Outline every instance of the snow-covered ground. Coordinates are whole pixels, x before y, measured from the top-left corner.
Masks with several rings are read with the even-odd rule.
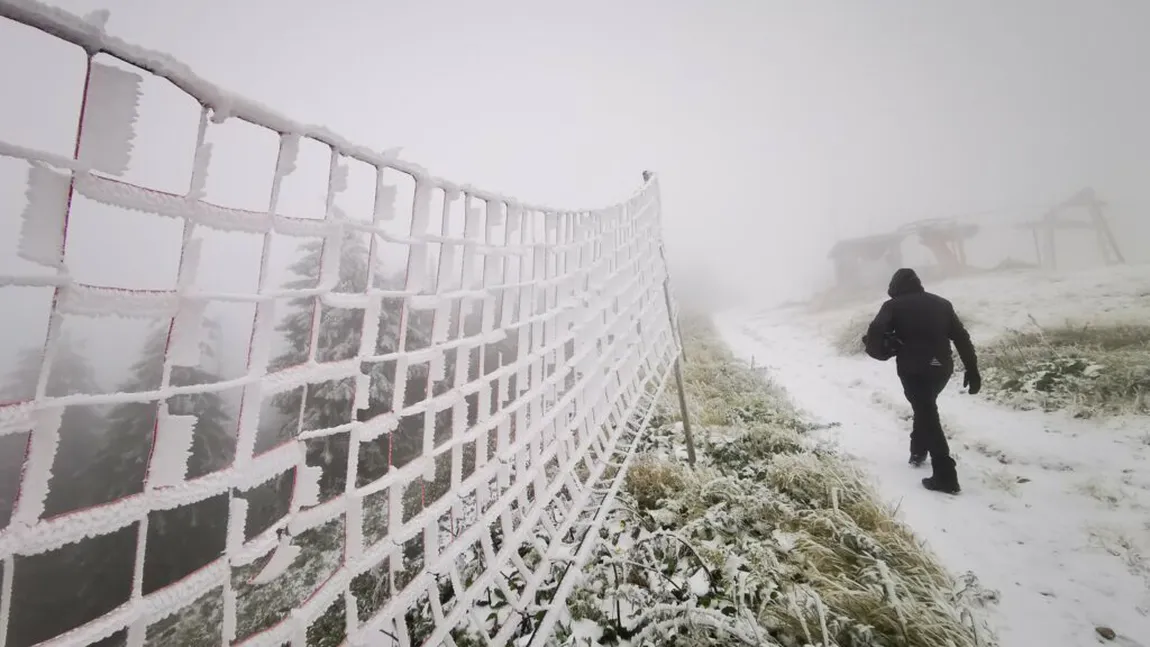
[[[1043,326],[1061,325],[1069,321],[1080,324],[1099,322],[1150,322],[1150,265],[1130,265],[1074,272],[1056,273],[1027,270],[1000,272],[950,280],[939,284],[927,284],[926,288],[941,294],[952,301],[977,342],[985,342],[1010,330],[1022,330],[1037,323]],[[854,317],[873,315],[886,297],[880,289],[872,302],[812,313],[803,318],[804,325],[814,326],[820,335],[835,336],[847,321]],[[788,316],[795,316],[796,309],[787,309]]]
[[[872,304],[810,314],[795,308],[762,312],[730,312],[715,318],[721,334],[737,355],[764,367],[815,420],[833,425],[826,431],[870,472],[882,494],[955,573],[974,572],[983,586],[1000,594],[991,617],[1004,647],[1075,647],[1103,643],[1137,647],[1150,647],[1150,418],[1080,420],[1061,414],[1011,410],[961,392],[959,380],[953,380],[939,402],[964,490],[958,498],[929,492],[919,484],[930,468],[913,469],[906,464],[910,413],[891,363],[879,363],[863,356],[843,357],[830,347],[830,340],[850,318],[877,309],[880,298]],[[952,299],[969,324],[976,341],[985,341],[1012,328],[1025,328],[1032,319],[1043,325],[1075,321],[1150,320],[1150,266],[1138,266],[1059,275],[1019,272],[951,281],[926,287]],[[1110,642],[1098,634],[1098,628],[1111,628],[1118,635]]]

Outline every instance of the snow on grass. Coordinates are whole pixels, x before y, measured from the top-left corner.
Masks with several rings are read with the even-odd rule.
[[[685,328],[688,361],[685,365],[690,410],[700,443],[700,463],[693,471],[681,462],[682,435],[674,407],[664,400],[641,455],[627,474],[625,488],[607,524],[607,536],[569,602],[570,618],[557,638],[564,645],[907,645],[992,645],[995,641],[974,613],[987,596],[972,576],[956,581],[876,496],[852,463],[815,441],[813,426],[761,375],[735,360],[706,323],[693,322]]]
[[[741,357],[756,357],[801,408],[825,424],[821,435],[858,459],[884,500],[899,506],[900,515],[955,572],[969,571],[1001,595],[994,623],[1004,647],[1088,645],[1113,631],[1115,644],[1146,647],[1150,622],[1150,420],[1125,385],[1134,384],[1149,355],[1141,333],[1150,314],[1150,267],[1125,267],[1053,276],[1035,271],[992,274],[926,286],[955,302],[974,335],[987,375],[984,396],[962,394],[959,379],[953,380],[939,402],[964,491],[956,498],[925,491],[918,481],[929,472],[907,467],[909,415],[893,365],[835,349],[835,335],[863,312],[875,312],[881,297],[866,307],[816,312],[782,311],[725,314],[718,319],[721,334]],[[1007,383],[1023,376],[1028,386],[1010,394]],[[1074,365],[1076,354],[1089,362]]]
[[[1150,414],[1150,325],[1100,322],[1092,325],[1067,325],[1051,328],[1035,325],[1032,331],[1009,333],[984,349],[982,364],[988,394],[1000,402],[1023,408],[1038,408],[1048,411],[1064,409],[1082,418],[1100,414]]]

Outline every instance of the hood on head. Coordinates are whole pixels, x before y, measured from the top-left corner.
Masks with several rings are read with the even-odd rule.
[[[909,268],[901,268],[894,273],[891,279],[888,290],[888,295],[892,298],[903,295],[923,292],[924,288],[920,279],[914,270]]]

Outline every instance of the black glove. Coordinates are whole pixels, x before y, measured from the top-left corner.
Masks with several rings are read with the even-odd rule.
[[[967,369],[965,372],[963,382],[963,386],[968,388],[968,393],[972,395],[978,394],[980,392],[982,383],[980,373],[975,369]]]

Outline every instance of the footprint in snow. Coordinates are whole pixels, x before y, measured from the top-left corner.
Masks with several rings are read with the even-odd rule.
[[[1095,629],[1100,638],[1099,642],[1103,644],[1112,644],[1121,647],[1147,647],[1142,643],[1138,642],[1128,637],[1116,633],[1111,629],[1109,635],[1113,637],[1105,637],[1109,634],[1102,633],[1101,629],[1108,629],[1105,627],[1099,627]]]

